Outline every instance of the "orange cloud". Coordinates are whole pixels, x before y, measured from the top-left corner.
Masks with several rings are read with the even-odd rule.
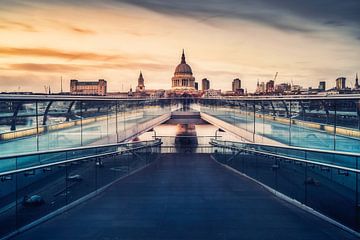
[[[20,22],[8,20],[1,18],[0,21],[1,22],[0,27],[2,29],[12,29],[16,28],[25,31],[32,32],[36,32],[36,29],[32,26],[28,24]]]
[[[95,31],[88,29],[81,28],[77,27],[70,27],[70,29],[74,32],[82,34],[95,34]]]
[[[123,59],[123,56],[115,55],[110,55],[93,53],[85,52],[64,52],[59,50],[46,48],[18,48],[4,47],[0,47],[0,55],[15,56],[49,57],[66,59],[69,60],[88,60],[103,61],[117,59]]]
[[[20,64],[8,64],[7,67],[6,67],[1,70],[19,70],[24,71],[43,72],[72,72],[82,70],[82,67],[81,67],[77,65],[57,64],[41,64],[27,63],[24,63]]]
[[[89,65],[83,64],[47,64],[27,63],[13,64],[9,64],[4,67],[0,68],[2,70],[26,71],[31,72],[76,72],[93,70],[110,69],[132,69],[137,70],[141,69],[150,70],[164,70],[169,69],[170,66],[162,64],[150,63],[133,63],[129,63],[107,64]]]

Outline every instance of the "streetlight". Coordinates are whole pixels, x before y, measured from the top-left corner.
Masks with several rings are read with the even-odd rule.
[[[154,128],[150,129],[146,132],[154,132],[154,137],[156,141],[156,130],[155,132]]]
[[[217,138],[217,133],[220,132],[225,132],[223,129],[219,128],[215,131],[215,141]]]

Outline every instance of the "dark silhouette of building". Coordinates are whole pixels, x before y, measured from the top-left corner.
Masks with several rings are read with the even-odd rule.
[[[324,81],[320,81],[319,84],[319,88],[318,86],[319,91],[325,91],[326,89],[326,82]]]
[[[341,90],[346,89],[346,78],[344,77],[340,77],[336,79],[336,88],[337,90]]]
[[[144,79],[141,71],[140,70],[140,74],[138,78],[138,84],[136,88],[136,92],[144,92],[145,90]]]
[[[207,78],[203,78],[205,79],[202,79],[202,90],[205,91],[209,90],[210,88],[210,82]]]
[[[241,88],[241,80],[238,78],[237,78],[233,80],[232,85],[232,90],[233,94],[238,95],[243,95],[244,93],[244,89]]]
[[[291,91],[291,85],[288,83],[282,83],[275,85],[275,92],[277,93],[284,94]]]
[[[238,92],[241,88],[241,80],[238,78],[237,78],[233,80],[232,85],[232,91],[234,92]]]
[[[360,87],[358,79],[358,74],[356,73],[355,85],[355,89],[359,89]]]
[[[265,89],[266,93],[273,93],[274,91],[274,80],[271,80],[267,82],[266,85],[266,91]]]

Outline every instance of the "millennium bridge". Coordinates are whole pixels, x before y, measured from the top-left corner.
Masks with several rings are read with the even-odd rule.
[[[42,95],[0,95],[0,239],[358,239],[360,235],[359,162],[360,156],[360,95],[221,98],[125,99],[98,97]]]

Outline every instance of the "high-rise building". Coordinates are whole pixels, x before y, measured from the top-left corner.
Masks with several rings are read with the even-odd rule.
[[[346,88],[346,78],[344,77],[340,77],[336,79],[336,89],[338,90],[342,90]]]
[[[356,73],[355,85],[355,89],[359,89],[360,87],[358,79],[358,74]]]
[[[265,88],[266,93],[273,93],[274,91],[274,80],[269,80],[266,84],[266,90]]]
[[[244,95],[244,89],[241,88],[241,80],[238,78],[237,78],[233,80],[232,85],[232,94],[239,95]]]
[[[321,91],[325,91],[326,89],[326,82],[325,81],[321,81],[320,80],[318,89]]]
[[[140,74],[138,78],[138,84],[136,88],[136,92],[144,92],[145,90],[144,79],[141,71],[140,70]]]
[[[210,82],[207,78],[203,78],[205,79],[202,79],[202,90],[205,91],[209,90],[210,88]]]
[[[259,80],[257,83],[257,87],[255,93],[258,94],[264,94],[265,92],[265,83],[263,82],[259,83]]]
[[[192,70],[191,68],[186,62],[184,50],[183,50],[181,59],[181,63],[177,66],[175,70],[174,75],[172,78],[172,90],[195,90],[195,79],[193,76]]]
[[[104,79],[100,79],[96,82],[97,81],[81,81],[74,79],[73,78],[70,82],[70,92],[71,94],[88,95],[106,95],[107,91],[107,83]]]
[[[241,80],[238,78],[237,78],[233,80],[232,83],[232,91],[236,93],[237,92],[242,91],[240,90],[241,88]]]

